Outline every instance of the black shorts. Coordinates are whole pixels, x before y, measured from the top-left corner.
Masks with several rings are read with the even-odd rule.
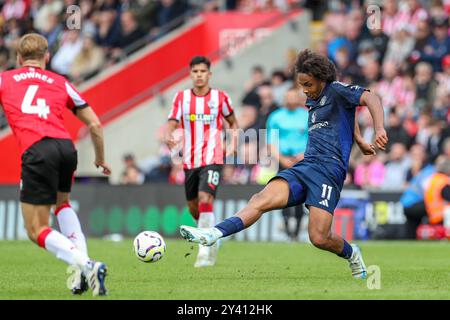
[[[215,164],[193,169],[185,169],[185,189],[186,197],[188,201],[196,199],[199,191],[207,192],[215,197],[218,188],[220,183],[220,178],[222,167],[222,165]]]
[[[47,205],[56,203],[57,191],[68,193],[71,191],[73,176],[77,166],[77,152],[71,140],[67,139],[44,138],[34,144],[23,153],[22,158],[21,187],[20,201],[25,203]]]

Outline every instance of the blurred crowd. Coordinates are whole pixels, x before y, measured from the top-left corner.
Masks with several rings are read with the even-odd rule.
[[[336,63],[339,81],[362,85],[381,97],[385,112],[385,120],[389,141],[386,152],[378,151],[376,156],[363,156],[355,146],[352,153],[345,187],[373,190],[405,189],[413,178],[425,167],[450,156],[450,40],[449,25],[450,1],[384,0],[380,1],[329,1],[327,9],[321,16],[325,32],[324,37],[313,44],[313,49],[328,57]],[[286,52],[284,68],[277,70],[265,70],[263,66],[257,65],[252,68],[249,79],[245,83],[245,96],[235,98],[239,124],[242,129],[267,129],[268,138],[272,128],[280,130],[280,146],[290,130],[297,134],[296,141],[302,141],[307,132],[302,126],[290,127],[285,124],[294,111],[297,121],[305,123],[304,98],[298,93],[297,98],[289,98],[289,90],[295,86],[293,68],[298,50],[293,47]],[[268,141],[253,140],[241,142],[238,154],[242,159],[233,159],[223,167],[223,184],[265,184],[278,170],[291,165],[301,159],[303,146],[298,150],[281,150],[275,155],[279,161],[276,165],[273,161],[253,161],[252,156],[261,152]],[[171,166],[169,161],[160,161],[160,165],[152,168],[158,172],[165,172],[164,180],[179,184],[183,183],[183,172],[181,166]],[[372,141],[374,132],[369,111],[361,106],[356,113],[365,141]],[[381,9],[381,28],[369,28],[365,18],[366,4],[377,3]],[[161,158],[169,160],[169,152],[161,146]],[[151,176],[147,173],[148,181],[152,181],[152,176],[161,177],[154,172]]]
[[[47,68],[67,77],[75,84],[79,84],[89,79],[104,69],[114,64],[143,47],[183,24],[201,11],[210,10],[218,10],[219,0],[0,0],[0,72],[14,68],[16,64],[16,46],[21,36],[30,32],[37,32],[48,38],[51,60]],[[0,129],[5,128],[7,124],[0,108]]]
[[[340,81],[364,86],[379,95],[383,103],[389,140],[388,149],[372,157],[362,156],[355,147],[352,153],[346,185],[352,188],[375,189],[403,188],[427,164],[432,164],[442,155],[450,156],[450,108],[450,39],[449,26],[450,0],[423,1],[417,0],[335,0],[331,1],[269,0],[6,0],[0,2],[0,72],[15,67],[15,48],[21,35],[33,31],[43,34],[48,40],[51,53],[50,69],[64,75],[77,84],[86,80],[152,41],[186,22],[193,15],[185,13],[192,11],[237,10],[243,12],[255,12],[273,9],[286,10],[294,6],[304,6],[313,9],[313,17],[323,23],[324,36],[320,39],[313,39],[312,48],[334,61],[337,67]],[[306,140],[304,97],[290,93],[295,84],[293,68],[298,49],[293,47],[286,52],[284,69],[268,70],[259,65],[252,66],[248,80],[243,80],[245,91],[244,97],[233,97],[241,129],[267,129],[267,138],[242,141],[238,149],[238,156],[228,160],[223,172],[223,183],[228,184],[264,184],[281,168],[287,167],[301,159],[303,145],[294,150],[284,146],[294,139],[302,141]],[[167,181],[177,184],[183,184],[184,175],[181,165],[171,165],[169,150],[162,143],[158,156],[138,166],[132,154],[125,155],[122,183],[132,184],[156,181]],[[365,140],[372,141],[373,129],[370,116],[366,108],[359,108],[357,115]],[[270,140],[272,129],[279,129],[280,135],[279,153],[271,148],[268,156],[260,159],[260,150],[273,145]],[[379,5],[382,20],[367,22],[366,8],[372,4]],[[70,30],[67,22],[77,23],[72,11],[66,9],[75,4],[80,10],[80,29]],[[291,118],[299,119],[297,127],[285,125]],[[5,118],[0,114],[0,129],[6,126]]]

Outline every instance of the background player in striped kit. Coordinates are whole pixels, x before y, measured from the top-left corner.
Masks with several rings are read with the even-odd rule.
[[[225,92],[210,87],[209,82],[211,75],[210,62],[205,56],[195,56],[190,62],[190,75],[193,84],[193,88],[178,92],[174,97],[172,109],[169,116],[166,143],[172,151],[176,144],[173,135],[175,129],[180,125],[183,131],[183,162],[185,174],[185,191],[190,213],[197,222],[198,227],[212,227],[215,223],[213,208],[213,203],[220,181],[221,171],[224,159],[224,151],[222,143],[223,118],[235,132],[238,127],[237,121],[234,115],[231,101]],[[200,246],[195,266],[198,267],[211,266],[215,264],[217,253],[217,244],[211,247]],[[235,140],[233,134],[233,145],[227,150],[227,154],[234,152],[235,148],[234,144]]]

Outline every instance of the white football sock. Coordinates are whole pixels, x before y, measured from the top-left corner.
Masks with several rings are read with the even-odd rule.
[[[198,225],[199,228],[207,228],[214,227],[215,225],[215,217],[213,212],[201,212],[199,216]]]
[[[76,247],[87,255],[88,253],[86,239],[82,231],[80,223],[78,217],[76,213],[69,204],[64,204],[56,209],[55,212],[61,232],[65,236],[74,243]]]
[[[200,228],[211,228],[215,226],[215,217],[213,212],[201,212],[199,217],[198,226]],[[199,245],[199,249],[198,256],[206,256],[211,259],[215,260],[215,258],[217,254],[217,244],[212,245],[214,246],[207,246]]]
[[[38,242],[39,246],[43,247],[48,251],[52,253],[59,259],[65,262],[70,265],[76,265],[82,269],[84,273],[90,269],[92,264],[88,256],[83,252],[76,248],[74,244],[70,240],[60,233],[50,228],[46,228],[48,229],[43,230],[38,237]]]

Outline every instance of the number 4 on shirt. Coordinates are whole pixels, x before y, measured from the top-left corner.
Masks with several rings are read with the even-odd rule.
[[[45,99],[40,98],[36,99],[37,105],[31,105],[34,99],[39,88],[39,85],[30,85],[27,89],[21,107],[22,112],[26,114],[37,114],[40,118],[47,119],[48,115],[50,112],[49,106],[46,103]]]

